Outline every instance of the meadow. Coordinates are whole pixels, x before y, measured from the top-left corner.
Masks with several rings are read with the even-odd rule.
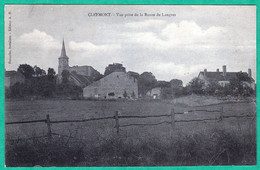
[[[45,123],[38,123],[6,125],[6,158],[8,166],[32,166],[39,163],[43,166],[162,166],[207,165],[256,164],[256,119],[245,117],[243,118],[226,118],[220,121],[215,120],[191,122],[176,122],[174,130],[170,124],[163,124],[152,126],[134,126],[120,127],[119,135],[117,135],[115,127],[115,120],[101,120],[88,122],[66,123],[58,123],[50,125],[54,135],[52,144],[44,139],[37,137],[46,135],[47,128]],[[185,114],[175,114],[175,120],[193,120],[209,118],[219,118],[221,113],[215,112],[205,112],[201,111],[187,112],[190,110],[208,110],[210,111],[223,109],[223,116],[234,115],[256,115],[256,107],[254,103],[247,102],[231,103],[192,107],[182,104],[173,104],[169,101],[155,100],[148,100],[126,101],[122,100],[114,101],[67,100],[18,100],[14,101],[6,101],[5,106],[5,118],[6,122],[45,119],[48,113],[52,121],[67,120],[77,120],[110,116],[114,116],[116,111],[119,111],[119,115],[125,116],[130,115],[153,115],[170,114],[172,108],[176,112],[185,112]],[[156,123],[166,121],[170,121],[170,117],[157,117],[157,118],[135,119],[137,118],[119,119],[119,125],[135,124]],[[38,151],[45,147],[47,142],[53,148],[60,149],[55,152],[57,154],[69,148],[69,155],[78,155],[71,158],[66,155],[61,154],[59,160],[44,157],[46,149],[41,155]],[[32,161],[32,158],[25,160],[20,160],[21,155],[15,156],[15,150],[17,146],[22,147],[33,146],[37,150],[30,151],[36,160],[37,154],[42,159]],[[66,147],[61,148],[55,145]],[[22,150],[31,150],[27,148]],[[14,161],[14,157],[18,157]]]

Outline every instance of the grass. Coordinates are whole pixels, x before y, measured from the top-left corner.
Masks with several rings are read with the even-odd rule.
[[[51,144],[44,138],[36,138],[39,136],[46,135],[47,128],[45,123],[40,123],[16,125],[6,125],[6,166],[32,166],[36,165],[47,166],[175,166],[198,165],[254,165],[256,162],[256,135],[255,131],[256,127],[256,121],[246,118],[230,118],[219,122],[215,121],[184,123],[177,123],[173,133],[172,128],[169,124],[164,124],[156,126],[137,126],[120,128],[120,135],[116,136],[115,127],[115,120],[97,121],[81,123],[70,123],[52,124],[52,132],[62,135],[60,136],[54,135]],[[34,101],[6,101],[6,122],[27,120],[44,119],[46,114],[50,114],[51,120],[64,120],[83,119],[96,117],[113,116],[116,110],[119,110],[121,115],[144,115],[169,114],[172,107],[177,112],[188,111],[186,110],[197,109],[218,110],[224,107],[224,115],[238,115],[255,114],[255,107],[253,103],[224,104],[213,106],[207,106],[193,108],[183,105],[174,105],[169,102],[155,101],[107,101],[65,100],[38,100]],[[176,120],[198,119],[219,117],[219,113],[192,112],[188,114],[175,116]],[[163,121],[169,121],[169,118],[132,119],[119,119],[120,125],[135,123],[153,123]]]
[[[97,147],[90,147],[83,141],[76,141],[72,139],[69,143],[66,138],[56,138],[50,143],[46,140],[35,138],[31,140],[27,140],[13,141],[14,142],[7,141],[6,152],[6,164],[8,167],[23,166],[33,166],[37,165],[46,166],[184,166],[207,165],[256,165],[256,140],[255,135],[232,133],[222,129],[215,129],[210,133],[214,135],[204,134],[194,134],[192,135],[178,134],[178,138],[171,139],[168,144],[155,138],[137,144],[121,138],[112,137],[104,141]]]

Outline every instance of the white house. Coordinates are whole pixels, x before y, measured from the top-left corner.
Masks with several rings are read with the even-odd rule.
[[[227,72],[227,68],[225,64],[221,73],[218,68],[215,72],[211,72],[213,71],[208,72],[207,69],[204,69],[204,71],[201,71],[198,76],[199,79],[204,82],[204,87],[206,87],[210,84],[213,83],[217,83],[223,87],[229,84],[231,80],[242,79],[242,82],[244,86],[246,86],[250,87],[255,90],[255,81],[252,77],[251,69],[248,69],[248,73],[240,71],[241,72]]]

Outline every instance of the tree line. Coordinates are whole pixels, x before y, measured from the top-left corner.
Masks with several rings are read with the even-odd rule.
[[[68,76],[63,78],[61,83],[57,83],[57,76],[55,70],[52,68],[48,68],[47,73],[46,72],[46,71],[37,66],[33,67],[27,64],[21,64],[16,71],[22,73],[25,78],[25,79],[24,83],[18,82],[13,85],[9,88],[5,88],[5,96],[8,98],[13,98],[34,97],[79,97],[82,93],[82,88],[68,81]]]

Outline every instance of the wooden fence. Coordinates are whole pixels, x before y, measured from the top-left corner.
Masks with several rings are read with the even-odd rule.
[[[117,135],[119,135],[119,131],[121,127],[122,128],[132,126],[153,126],[162,124],[166,123],[167,124],[171,124],[172,130],[175,130],[175,125],[176,123],[185,122],[191,122],[208,121],[213,120],[220,121],[226,118],[246,118],[244,117],[251,118],[255,118],[255,115],[235,115],[225,116],[223,113],[223,108],[222,106],[221,110],[190,110],[186,112],[175,112],[172,108],[170,114],[158,115],[152,115],[132,116],[123,116],[119,115],[119,111],[116,111],[114,116],[85,119],[77,120],[66,120],[52,121],[49,115],[50,114],[46,115],[46,119],[34,120],[25,121],[7,122],[4,124],[9,125],[18,124],[37,123],[42,122],[46,123],[47,127],[47,136],[50,141],[52,139],[52,135],[51,124],[62,123],[68,123],[85,122],[101,120],[105,120],[114,119],[115,121],[115,126]],[[220,114],[219,117],[215,118],[196,119],[190,120],[177,120],[175,119],[175,115],[191,113],[193,112],[215,112]],[[156,123],[136,123],[120,125],[120,119],[125,119],[134,118],[138,119],[153,118],[158,118],[161,117],[170,117],[169,121],[164,121]]]

